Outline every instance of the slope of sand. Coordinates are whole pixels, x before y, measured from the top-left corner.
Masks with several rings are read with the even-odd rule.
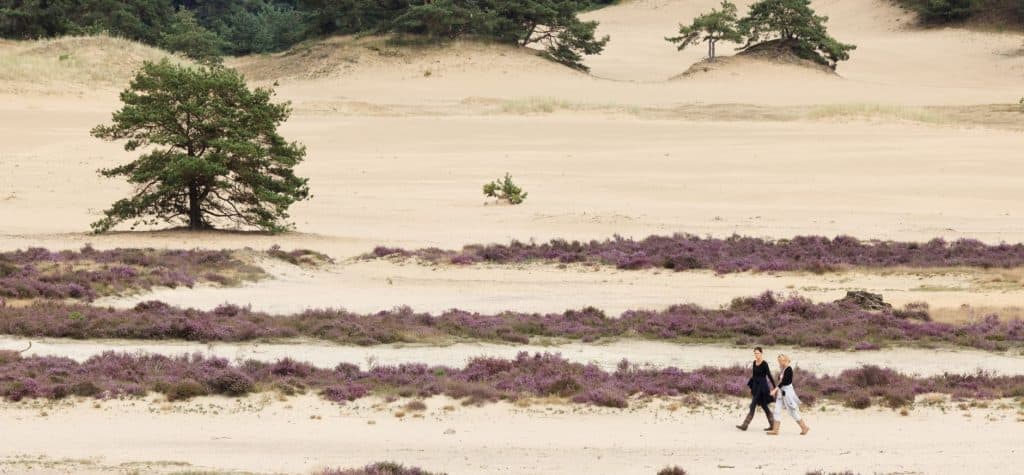
[[[641,366],[658,368],[675,367],[685,370],[694,370],[705,366],[724,367],[749,364],[750,349],[717,344],[680,344],[655,341],[621,340],[591,344],[582,343],[540,344],[455,343],[441,346],[418,344],[394,344],[363,347],[338,345],[316,341],[265,343],[205,343],[174,341],[32,339],[32,348],[24,355],[61,356],[81,361],[106,351],[159,354],[169,356],[196,353],[239,361],[248,359],[271,362],[288,357],[330,369],[343,362],[367,369],[372,365],[394,365],[410,363],[463,367],[473,357],[491,357],[513,359],[519,352],[538,353],[558,353],[570,361],[595,364],[612,372],[624,358]],[[836,375],[845,370],[871,365],[889,368],[908,375],[931,376],[947,373],[970,374],[981,371],[1002,375],[1024,375],[1024,354],[1019,350],[1001,353],[955,348],[888,348],[883,350],[852,352],[773,346],[767,349],[770,354],[784,353],[791,356],[797,369],[823,375]],[[0,349],[25,349],[30,338],[0,336]]]
[[[746,434],[732,428],[743,416],[742,402],[733,400],[707,408],[670,410],[668,401],[657,400],[625,410],[587,408],[573,405],[537,405],[522,409],[505,403],[466,408],[446,398],[431,398],[422,416],[394,417],[404,403],[366,400],[339,406],[307,396],[280,402],[257,397],[238,401],[207,397],[185,404],[163,404],[132,400],[72,405],[59,403],[42,406],[5,403],[0,404],[0,425],[17,428],[17,434],[0,445],[0,466],[21,473],[23,464],[5,462],[14,457],[45,454],[51,459],[93,459],[97,465],[115,466],[131,462],[184,462],[201,467],[259,472],[298,473],[325,467],[353,467],[386,459],[452,474],[528,473],[533,474],[600,473],[650,475],[667,465],[678,465],[693,473],[762,473],[777,472],[800,473],[819,469],[865,473],[1005,473],[1020,456],[1019,439],[1024,436],[1024,423],[1017,421],[1016,408],[977,408],[964,411],[922,407],[903,418],[887,409],[856,410],[835,408],[807,413],[811,434],[801,437],[792,421],[783,421],[781,436],[769,439],[760,430],[765,420],[758,418]]]

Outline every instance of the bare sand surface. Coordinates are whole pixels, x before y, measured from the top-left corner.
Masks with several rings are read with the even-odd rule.
[[[469,408],[444,398],[429,398],[425,412],[398,417],[403,401],[362,400],[341,407],[309,396],[280,401],[259,396],[239,401],[203,398],[190,403],[172,404],[134,400],[37,405],[1,403],[0,426],[18,428],[0,447],[0,462],[13,472],[24,466],[11,458],[45,454],[48,458],[93,459],[97,465],[114,466],[130,462],[179,461],[206,468],[284,473],[307,472],[328,466],[351,467],[388,459],[454,475],[512,473],[527,474],[603,473],[651,475],[666,465],[681,465],[690,473],[804,473],[808,470],[933,474],[1006,473],[1021,456],[1019,441],[1024,435],[1024,423],[1017,420],[1016,405],[962,410],[927,407],[915,408],[905,418],[888,409],[853,410],[832,407],[807,411],[811,433],[801,438],[793,421],[783,421],[783,435],[769,439],[760,430],[764,419],[757,419],[749,432],[742,433],[733,428],[742,416],[742,401],[730,400],[694,410],[670,410],[670,401],[657,400],[622,410],[544,404],[523,408],[504,403]]]
[[[266,237],[177,233],[84,235],[103,209],[130,190],[124,182],[99,178],[94,171],[131,159],[115,145],[92,140],[85,131],[104,120],[105,110],[95,109],[60,116],[50,112],[0,114],[0,156],[6,171],[0,177],[1,248],[37,245],[64,247],[91,241],[98,246],[240,246],[279,243],[286,247],[307,246],[341,257],[367,252],[375,245],[458,247],[467,243],[556,238],[583,239],[689,232],[700,234],[785,237],[802,234],[847,234],[865,238],[927,240],[937,236],[969,236],[991,242],[1024,240],[1024,190],[1014,178],[1024,172],[1024,165],[1010,152],[1024,147],[1024,134],[1007,131],[939,128],[904,124],[687,122],[570,115],[425,118],[298,116],[285,125],[285,136],[306,143],[311,155],[298,171],[309,178],[315,197],[292,208],[299,234]],[[508,170],[531,195],[522,206],[485,206],[479,186]]]
[[[106,351],[159,354],[169,356],[197,353],[236,361],[249,359],[271,362],[287,357],[330,369],[342,362],[354,364],[366,369],[373,365],[394,365],[410,363],[463,367],[472,358],[481,357],[514,358],[519,352],[540,353],[557,353],[571,361],[594,364],[612,372],[624,358],[640,366],[656,368],[675,367],[685,370],[692,370],[707,366],[724,367],[749,364],[749,349],[719,344],[685,344],[629,339],[595,343],[557,342],[530,345],[469,342],[443,345],[409,344],[394,344],[371,346],[347,346],[315,341],[235,343],[204,343],[177,341],[47,339],[31,339],[33,346],[25,355],[60,356],[82,361]],[[769,354],[784,353],[794,359],[794,368],[819,374],[836,375],[845,370],[870,365],[889,368],[908,375],[931,376],[947,373],[970,374],[980,371],[1001,375],[1024,375],[1024,354],[1020,349],[1002,353],[956,348],[889,348],[872,351],[831,351],[783,346],[772,346],[767,349]],[[30,338],[0,336],[0,349],[25,349]]]
[[[840,299],[850,290],[864,290],[882,294],[886,301],[899,307],[910,302],[927,302],[942,321],[962,321],[979,318],[994,310],[1006,319],[1023,315],[1018,306],[1024,303],[1024,286],[1017,271],[967,269],[878,271],[855,271],[823,274],[799,273],[742,273],[718,275],[711,271],[638,271],[599,267],[576,266],[563,269],[544,264],[513,266],[427,266],[381,260],[348,262],[317,269],[302,268],[269,259],[258,262],[273,278],[229,288],[208,286],[161,288],[128,296],[98,298],[96,305],[129,308],[143,301],[158,300],[178,306],[209,310],[228,302],[275,314],[289,314],[317,308],[340,308],[364,314],[405,306],[421,312],[439,313],[455,308],[473,312],[496,313],[508,310],[547,313],[593,306],[615,317],[628,310],[665,308],[671,305],[693,303],[712,309],[727,304],[735,297],[755,296],[767,290],[783,295],[796,294],[824,303]]]

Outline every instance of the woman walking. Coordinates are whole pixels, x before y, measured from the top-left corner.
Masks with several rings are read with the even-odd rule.
[[[801,435],[806,435],[810,429],[802,418],[799,408],[801,403],[793,387],[793,383],[794,373],[791,367],[791,361],[789,357],[783,353],[778,356],[778,361],[781,373],[778,387],[772,390],[772,395],[776,397],[776,413],[781,414],[784,408],[788,411],[792,418],[797,422],[801,429]],[[781,421],[776,420],[768,434],[771,435],[778,435],[780,429]]]
[[[768,420],[769,426],[766,430],[770,430],[775,427],[775,423],[772,412],[769,405],[773,400],[773,392],[775,388],[775,382],[773,378],[768,363],[763,360],[763,351],[761,347],[756,347],[754,350],[754,359],[752,369],[752,376],[748,382],[748,386],[751,391],[752,399],[749,407],[749,411],[744,421],[741,425],[735,426],[741,430],[746,431],[755,414],[756,408],[759,407],[763,408]]]

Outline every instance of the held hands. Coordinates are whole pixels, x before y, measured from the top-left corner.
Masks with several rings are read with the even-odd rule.
[[[779,390],[776,386],[776,388],[773,388],[770,393],[773,397],[777,396]]]

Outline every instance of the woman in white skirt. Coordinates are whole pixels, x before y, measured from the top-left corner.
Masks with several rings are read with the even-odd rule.
[[[804,421],[799,410],[800,401],[793,387],[793,371],[790,365],[791,361],[789,357],[781,353],[778,357],[778,361],[781,372],[778,386],[770,392],[776,399],[776,406],[775,413],[780,415],[779,418],[774,420],[771,430],[767,433],[770,435],[778,435],[781,423],[781,414],[785,409],[798,424],[801,429],[801,435],[807,434],[810,429]]]

